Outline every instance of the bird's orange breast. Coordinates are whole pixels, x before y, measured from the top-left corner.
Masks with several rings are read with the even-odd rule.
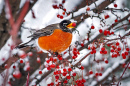
[[[53,52],[57,52],[60,53],[68,48],[71,43],[72,39],[72,34],[68,32],[63,32],[62,30],[58,29],[54,30],[54,31],[51,35],[47,36],[43,36],[38,38],[38,41],[39,47],[45,50],[49,50]]]

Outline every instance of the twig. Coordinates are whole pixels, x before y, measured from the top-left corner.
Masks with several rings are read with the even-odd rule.
[[[126,67],[121,76],[118,82],[117,86],[119,86],[119,84],[124,74],[130,63],[130,62],[129,62]]]

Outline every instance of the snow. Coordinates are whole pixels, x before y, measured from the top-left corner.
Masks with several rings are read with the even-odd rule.
[[[12,39],[10,37],[7,42],[4,46],[4,47],[1,48],[0,53],[0,65],[4,63],[9,57],[10,46],[8,46],[12,44]],[[4,61],[2,60],[4,57],[5,60]]]
[[[0,0],[0,14],[1,14],[3,7],[5,3],[4,4],[4,0]]]
[[[25,18],[25,21],[22,26],[29,27],[27,28],[37,29],[35,30],[41,29],[47,26],[48,25],[55,23],[58,23],[63,20],[61,19],[59,19],[55,16],[59,13],[60,15],[62,12],[62,10],[56,10],[52,8],[52,4],[53,4],[52,0],[38,0],[34,7],[33,8],[34,14],[35,12],[36,19],[32,18],[31,10]],[[90,19],[92,18],[89,18],[87,19],[79,25],[76,29],[79,31],[80,35],[76,32],[73,32],[73,39],[71,44],[73,45],[75,42],[76,41],[82,42],[82,40],[86,37],[87,39],[86,32],[87,34],[92,24],[96,27],[95,28],[94,30],[91,30],[93,34],[92,35],[90,39],[90,41],[97,37],[100,33],[97,30],[102,27],[100,27],[100,22],[94,22],[100,20],[96,18]],[[11,38],[10,38],[5,45],[0,51],[0,65],[4,63],[4,61],[1,61],[4,56],[5,60],[8,59],[9,55],[10,46],[7,45],[10,44],[11,44]],[[113,67],[109,67],[103,74],[103,76],[99,77],[98,78],[99,82],[101,80],[110,73],[111,73],[113,69],[117,68],[119,65],[120,64],[124,63],[127,60],[123,60],[119,62],[111,61],[112,63],[115,62],[112,66]],[[67,0],[67,1],[64,6],[68,10],[66,11],[70,11],[74,9],[76,5],[80,3],[80,0],[74,0],[76,1],[71,0]],[[29,29],[20,28],[22,29],[22,34],[21,38],[23,42],[26,42],[30,40],[30,38],[26,38],[31,34]],[[80,54],[78,57],[75,62],[71,63],[74,65],[78,63],[82,58],[90,52],[89,50],[85,49],[81,51],[80,50]],[[33,78],[38,74],[39,70],[40,69],[36,70],[34,74],[29,77],[34,80],[32,80],[30,86],[35,85],[36,79],[34,79]],[[81,14],[86,12],[87,5],[86,7],[82,8],[76,12],[75,11],[74,16],[77,16]],[[89,57],[88,57],[82,61],[81,64],[87,66],[89,66]],[[96,59],[101,59],[102,57],[102,56],[98,51],[96,54]],[[1,14],[2,5],[4,5],[3,0],[0,0],[0,12]],[[116,17],[115,16],[111,16],[111,19],[105,21],[109,21],[108,24],[113,22],[112,19]],[[20,7],[21,8],[25,2],[25,0],[21,0]],[[105,0],[99,0],[95,3],[98,5]],[[89,6],[91,10],[95,8],[95,5],[93,4]],[[42,70],[43,74],[49,71],[45,68]],[[97,82],[98,81],[93,81],[90,86],[94,86]],[[88,14],[93,15],[97,15],[91,11],[89,11]],[[63,19],[69,19],[71,18],[71,14],[70,16],[64,16],[65,18]],[[50,82],[52,78],[51,77],[47,79],[47,83],[51,83]],[[45,79],[39,84],[45,84],[46,79]],[[67,56],[69,55],[68,53],[63,56],[63,58],[69,57]],[[105,28],[101,28],[104,30],[108,28],[108,26],[103,27]],[[37,78],[40,79],[41,77],[41,75],[38,75]],[[23,52],[24,51],[19,51],[19,54],[22,54]],[[108,6],[112,7],[114,5],[112,4]],[[108,64],[107,66],[103,64],[102,64],[103,66],[108,67]],[[90,78],[94,77],[94,75],[91,75]],[[112,36],[112,38],[116,38],[116,36]],[[85,41],[85,45],[86,44],[89,42]],[[104,15],[102,15],[100,16],[104,18]],[[128,33],[130,30],[129,30],[125,33]],[[122,34],[124,32],[120,32],[122,36]],[[128,43],[128,46],[130,46],[130,43]],[[18,51],[12,51],[15,53]],[[77,69],[77,67],[75,71],[79,71]],[[70,21],[74,21],[73,19]],[[82,46],[78,46],[78,48],[80,47]],[[102,46],[101,44],[100,49]],[[118,34],[120,33],[115,33]],[[32,42],[33,43],[36,41]],[[122,1],[124,0],[120,0]],[[130,42],[129,40],[128,42]],[[99,66],[101,66],[100,64]],[[119,7],[120,9],[120,6]],[[111,37],[110,38],[111,40]],[[51,65],[51,62],[50,63]]]

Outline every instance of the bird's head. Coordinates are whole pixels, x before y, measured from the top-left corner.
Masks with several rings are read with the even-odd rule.
[[[72,22],[69,20],[64,20],[62,21],[61,21],[59,25],[60,25],[61,29],[66,32],[72,32],[72,29],[75,28],[76,24],[77,23]]]

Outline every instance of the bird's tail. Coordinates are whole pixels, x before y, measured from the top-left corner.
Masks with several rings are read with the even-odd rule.
[[[20,48],[18,49],[23,48],[30,46],[30,45],[27,44],[29,43],[33,40],[31,38],[31,40],[25,43],[19,45],[14,48]]]

